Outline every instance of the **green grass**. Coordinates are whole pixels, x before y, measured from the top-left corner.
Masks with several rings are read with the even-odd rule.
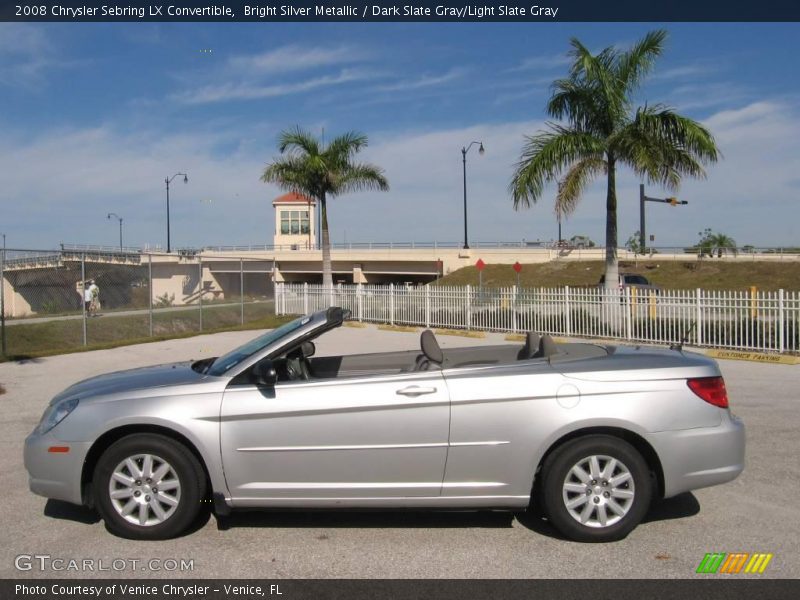
[[[667,289],[742,290],[755,286],[760,290],[800,290],[800,261],[752,262],[727,262],[723,259],[706,259],[702,261],[660,261],[656,260],[642,261],[620,261],[620,271],[642,274],[655,284]],[[521,287],[577,287],[596,286],[604,270],[604,263],[600,261],[554,261],[548,263],[523,265],[520,280]],[[483,285],[489,287],[509,287],[517,284],[517,276],[511,265],[486,265],[483,274]],[[468,284],[478,286],[478,270],[472,266],[457,270],[438,280],[437,285],[463,286]]]
[[[245,304],[245,324],[241,324],[241,306],[203,306],[203,326],[201,332],[199,309],[195,308],[158,313],[154,313],[153,336],[149,336],[149,315],[103,316],[87,319],[87,346],[83,346],[82,319],[56,320],[42,323],[20,324],[6,327],[8,360],[15,360],[67,353],[111,348],[128,345],[227,331],[275,328],[295,317],[275,316],[272,303]]]

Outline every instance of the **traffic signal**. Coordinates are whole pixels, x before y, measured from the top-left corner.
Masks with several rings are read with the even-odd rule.
[[[671,205],[674,206],[678,205],[679,203],[678,199],[675,197],[669,197],[668,200]]]

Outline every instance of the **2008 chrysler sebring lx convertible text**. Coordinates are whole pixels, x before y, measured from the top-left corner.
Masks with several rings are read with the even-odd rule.
[[[564,536],[581,541],[612,541],[624,537],[642,520],[652,500],[730,481],[744,469],[744,426],[730,411],[724,383],[714,360],[677,349],[651,349],[563,343],[530,332],[524,346],[502,345],[441,350],[431,330],[421,334],[421,349],[399,352],[314,357],[314,338],[342,324],[349,312],[336,307],[288,322],[219,358],[118,372],[85,380],[56,395],[24,445],[31,490],[46,497],[96,507],[113,533],[132,538],[161,539],[184,533],[210,498],[220,515],[237,508],[277,507],[328,508],[343,507],[525,510],[540,510]]]

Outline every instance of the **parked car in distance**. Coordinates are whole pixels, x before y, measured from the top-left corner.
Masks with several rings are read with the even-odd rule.
[[[626,288],[636,288],[637,290],[647,291],[651,290],[658,294],[662,289],[658,286],[653,284],[644,276],[639,274],[621,273],[619,275],[619,289],[623,290]],[[605,283],[605,274],[602,274],[597,287],[604,287]]]
[[[392,352],[369,352],[367,335],[361,353],[317,356],[313,339],[341,325],[350,312],[334,307],[292,320],[217,358],[116,372],[79,382],[55,396],[25,443],[24,460],[32,492],[45,497],[95,507],[113,534],[136,539],[163,539],[183,534],[209,504],[220,516],[239,508],[385,508],[540,510],[563,535],[577,541],[600,542],[622,539],[638,525],[654,500],[736,479],[744,467],[744,425],[731,413],[723,379],[714,359],[677,349],[630,348],[586,343],[555,343],[551,337],[528,332],[525,343],[441,349],[432,331],[423,331],[418,348]]]

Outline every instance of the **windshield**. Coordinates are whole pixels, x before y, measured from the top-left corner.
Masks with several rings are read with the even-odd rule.
[[[226,354],[216,359],[208,370],[208,374],[215,376],[221,376],[238,364],[267,347],[282,337],[291,333],[307,323],[311,320],[311,316],[305,316],[285,324],[254,339]]]

